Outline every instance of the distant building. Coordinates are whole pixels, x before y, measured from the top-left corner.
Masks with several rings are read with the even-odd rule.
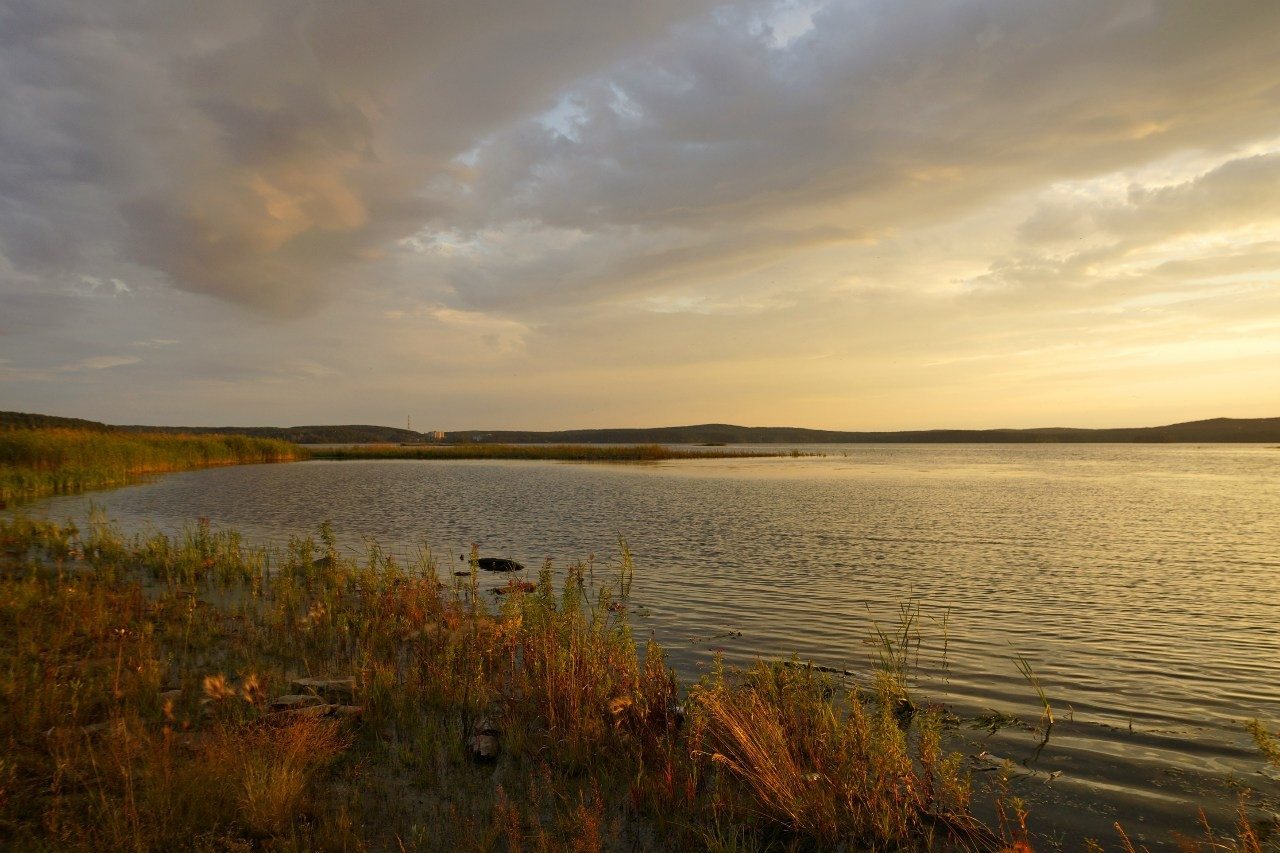
[[[431,438],[435,441],[440,442],[444,441],[446,437],[444,431],[437,430],[430,433]]]

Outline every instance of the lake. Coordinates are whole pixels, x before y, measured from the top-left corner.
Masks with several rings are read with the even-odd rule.
[[[719,649],[730,663],[790,655],[863,675],[874,664],[873,628],[896,629],[901,607],[920,608],[919,695],[946,704],[962,721],[953,742],[967,753],[978,785],[995,777],[996,759],[1014,762],[1013,792],[1029,801],[1032,825],[1047,841],[1090,835],[1112,845],[1114,820],[1151,848],[1169,844],[1172,829],[1195,835],[1198,806],[1228,826],[1240,786],[1256,789],[1254,806],[1280,812],[1280,784],[1267,774],[1240,721],[1254,716],[1280,723],[1280,449],[1251,445],[848,445],[803,448],[826,456],[607,465],[516,461],[343,461],[221,468],[173,475],[110,492],[42,501],[35,513],[83,519],[92,501],[127,529],[178,530],[203,516],[252,540],[280,542],[327,519],[354,552],[367,537],[394,551],[429,546],[447,575],[474,541],[483,555],[513,557],[535,570],[549,558],[557,569],[594,554],[597,574],[616,563],[620,536],[634,553],[637,636],[655,632],[688,682]],[[972,719],[994,711],[1036,723],[1041,703],[1014,662],[1024,654],[1045,690],[1058,722],[1047,741],[1021,727],[982,731]]]

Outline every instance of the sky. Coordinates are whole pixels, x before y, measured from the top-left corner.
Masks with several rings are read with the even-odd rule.
[[[415,429],[586,428],[721,422],[845,429],[1154,425],[1202,418],[1280,416],[1280,4],[1266,0],[772,0],[733,2],[294,0],[0,0],[0,409],[159,425],[412,424]]]

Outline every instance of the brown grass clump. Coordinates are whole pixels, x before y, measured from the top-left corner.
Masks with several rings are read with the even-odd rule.
[[[202,745],[200,758],[205,770],[229,791],[235,792],[235,807],[241,822],[251,834],[262,837],[283,835],[302,817],[312,811],[307,792],[317,774],[328,766],[351,742],[336,720],[301,717],[280,725],[260,725],[247,730],[220,726]]]
[[[810,670],[757,665],[744,684],[734,686],[717,679],[696,689],[691,697],[709,759],[747,793],[746,808],[759,810],[791,831],[829,844],[844,843],[860,846],[907,845],[926,839],[961,841],[978,848],[998,847],[995,837],[967,815],[969,782],[960,772],[958,756],[942,758],[936,713],[923,717],[913,750],[890,701],[896,691],[885,690],[869,705],[855,689],[843,707],[830,702],[830,681]]]

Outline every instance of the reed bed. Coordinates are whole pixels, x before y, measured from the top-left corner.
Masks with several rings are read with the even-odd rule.
[[[674,448],[656,444],[623,446],[570,444],[548,445],[476,444],[452,445],[378,445],[354,447],[316,448],[311,450],[312,458],[338,460],[369,459],[470,460],[551,460],[593,462],[651,462],[672,460],[771,457],[814,455],[798,451],[782,451],[710,448]]]
[[[280,440],[234,435],[170,435],[41,428],[0,430],[0,501],[74,492],[125,484],[140,476],[220,465],[288,461],[307,458],[305,449]]]
[[[0,845],[17,849],[528,850],[1000,849],[1012,841],[969,814],[970,786],[959,757],[942,752],[936,713],[904,723],[887,699],[905,689],[884,672],[844,696],[817,671],[761,664],[749,673],[717,669],[693,686],[682,687],[656,642],[637,643],[618,585],[630,582],[625,558],[609,573],[589,564],[572,565],[558,586],[548,564],[531,584],[511,583],[497,596],[476,568],[441,580],[428,554],[405,565],[374,547],[359,561],[340,557],[328,527],[277,552],[248,546],[233,533],[198,524],[181,536],[128,539],[100,520],[83,529],[17,517],[0,523],[0,736]],[[318,703],[325,688],[297,686],[303,675],[347,679],[341,698],[306,711],[272,709],[272,700],[296,692]],[[496,754],[477,753],[477,738],[490,738]]]

